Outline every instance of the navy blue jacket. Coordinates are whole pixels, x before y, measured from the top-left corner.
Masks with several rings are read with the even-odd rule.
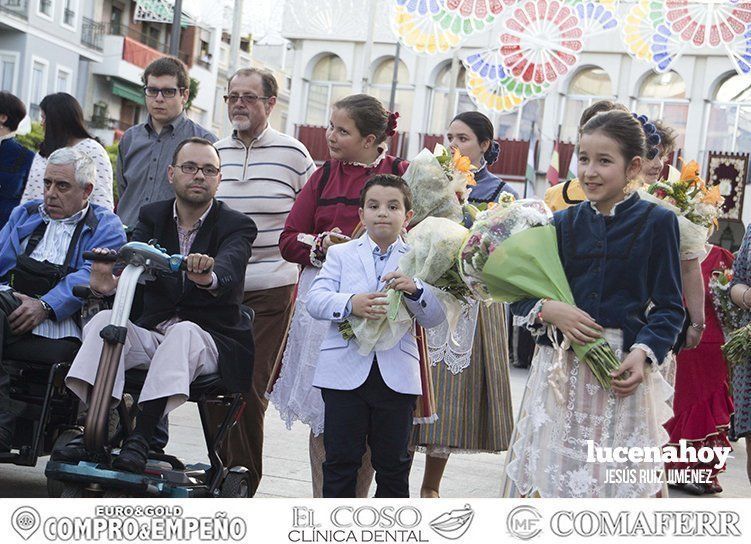
[[[616,206],[614,216],[604,216],[597,213],[587,201],[555,213],[554,220],[556,228],[559,254],[577,306],[586,312],[603,327],[623,330],[625,352],[635,343],[641,343],[652,349],[659,363],[663,360],[674,344],[683,324],[684,315],[679,250],[679,233],[677,219],[674,213],[642,200],[635,194]],[[526,300],[511,305],[514,315],[527,316],[538,300]]]
[[[497,202],[501,192],[506,192],[510,193],[518,200],[519,196],[515,190],[507,183],[501,180],[500,178],[489,172],[486,164],[474,174],[477,185],[472,188],[467,201],[477,204],[482,203]]]
[[[6,224],[13,209],[19,204],[35,154],[23,146],[13,137],[0,141],[0,229]]]

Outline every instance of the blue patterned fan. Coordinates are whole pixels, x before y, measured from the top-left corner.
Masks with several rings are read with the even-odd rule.
[[[412,14],[416,13],[420,15],[436,15],[443,9],[445,0],[396,0],[396,4],[401,7],[405,8],[407,12]]]
[[[746,31],[744,35],[735,39],[731,44],[727,46],[728,54],[738,74],[745,75],[751,73],[751,28]]]
[[[619,23],[614,11],[597,1],[584,1],[576,4],[575,9],[578,16],[582,23],[582,28],[586,37],[603,33],[617,28]]]
[[[664,24],[660,24],[657,28],[652,38],[651,52],[652,54],[652,61],[655,71],[662,73],[668,72],[680,56],[686,44],[680,40],[677,35],[672,32],[668,26]]]

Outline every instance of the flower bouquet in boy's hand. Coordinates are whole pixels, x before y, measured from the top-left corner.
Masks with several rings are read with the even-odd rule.
[[[706,242],[709,236],[711,228],[716,227],[723,199],[720,193],[719,185],[708,187],[705,182],[699,175],[699,165],[694,161],[690,161],[679,171],[671,166],[668,178],[650,185],[639,191],[640,197],[645,200],[657,204],[674,212],[678,218],[680,234],[680,253],[683,260],[694,259],[704,254]]]
[[[459,300],[464,300],[470,293],[458,274],[457,257],[460,249],[469,231],[458,223],[446,218],[428,217],[407,233],[406,240],[410,248],[400,259],[399,270],[408,277],[417,278],[438,289],[433,292],[446,309],[448,321],[456,320],[460,312]],[[386,289],[387,313],[377,319],[366,319],[350,315],[338,328],[345,339],[356,338],[360,353],[368,353],[373,350],[387,350],[394,346],[409,329],[412,320],[403,302],[403,292],[389,289],[387,284]]]
[[[480,215],[470,230],[470,235],[461,251],[460,260],[460,270],[465,281],[477,298],[509,303],[531,298],[556,300],[575,307],[575,301],[558,254],[556,230],[552,222],[552,214],[542,201],[522,200],[502,207],[496,207]],[[571,346],[579,360],[586,364],[603,387],[610,388],[611,373],[620,367],[620,363],[608,343],[601,339],[584,345],[575,343]],[[551,368],[551,380],[565,379],[561,363]]]

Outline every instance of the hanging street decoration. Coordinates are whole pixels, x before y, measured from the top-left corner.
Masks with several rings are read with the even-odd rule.
[[[443,27],[430,13],[428,8],[422,15],[418,9],[411,12],[405,7],[398,7],[391,12],[391,19],[392,29],[402,44],[419,54],[430,54],[445,53],[459,46],[463,37]],[[438,4],[437,0],[422,0],[422,3]],[[412,0],[412,3],[417,3],[417,0]]]
[[[576,70],[588,38],[619,29],[626,51],[636,60],[648,63],[656,73],[671,71],[688,47],[723,49],[740,75],[751,74],[751,0],[638,0],[631,2],[610,0],[393,0],[392,27],[400,42],[418,54],[444,54],[461,47],[467,37],[488,30],[497,37],[500,46],[463,55],[467,93],[477,106],[500,112],[511,112],[523,106],[527,101],[544,96],[553,86]]]
[[[517,7],[503,22],[503,28],[500,36],[502,60],[510,75],[525,83],[552,84],[567,73],[579,61],[579,55],[583,48],[583,33],[580,20],[572,8],[557,0],[530,0]]]

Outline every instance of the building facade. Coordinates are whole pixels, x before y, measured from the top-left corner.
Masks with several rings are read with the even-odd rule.
[[[39,104],[44,96],[53,92],[65,91],[80,98],[86,91],[90,66],[103,61],[101,28],[96,23],[97,2],[93,0],[0,0],[0,88],[14,93],[26,103],[32,120],[39,120]]]

